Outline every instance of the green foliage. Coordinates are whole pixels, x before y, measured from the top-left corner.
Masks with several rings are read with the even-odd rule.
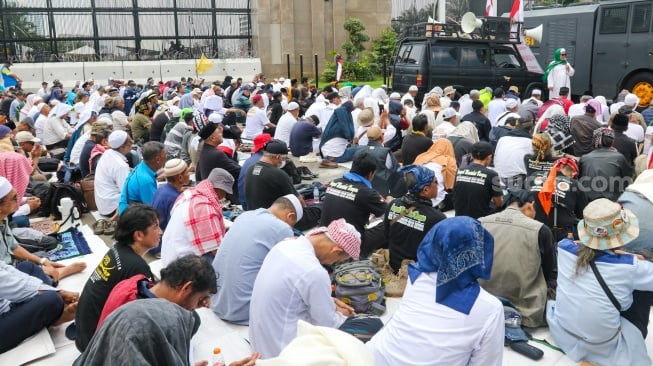
[[[369,36],[364,33],[365,29],[365,26],[361,20],[356,18],[348,18],[343,25],[345,30],[348,32],[348,39],[342,46],[342,47],[346,54],[346,61],[357,62],[361,54],[365,49],[363,43],[369,41]]]
[[[384,58],[387,62],[393,55],[394,50],[397,40],[397,35],[392,28],[385,28],[381,33],[379,37],[372,40],[372,52],[376,60],[381,63]]]
[[[423,8],[418,10],[414,5],[409,8],[401,13],[401,15],[392,21],[392,28],[397,34],[401,34],[404,30],[418,23],[426,22],[428,19],[428,17],[433,15],[436,4],[435,3],[427,6]]]

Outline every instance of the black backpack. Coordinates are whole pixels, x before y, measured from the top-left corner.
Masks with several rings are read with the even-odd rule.
[[[66,197],[70,197],[74,202],[80,215],[88,211],[83,193],[81,190],[70,184],[62,183],[51,183],[49,191],[42,203],[41,207],[39,211],[39,216],[45,217],[53,215],[55,220],[61,220],[63,215],[66,219],[71,213],[63,213],[59,212],[58,206],[62,198]]]

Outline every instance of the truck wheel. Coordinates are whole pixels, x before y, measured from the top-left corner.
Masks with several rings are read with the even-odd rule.
[[[628,80],[622,88],[629,90],[639,98],[639,108],[647,108],[649,104],[653,98],[653,73],[649,72],[640,72],[629,78]]]
[[[523,92],[522,92],[521,96],[523,99],[530,98],[531,94],[534,89],[539,89],[541,90],[543,94],[548,91],[543,85],[542,83],[530,83],[530,85],[529,83]],[[544,100],[544,99],[545,98],[541,99]]]

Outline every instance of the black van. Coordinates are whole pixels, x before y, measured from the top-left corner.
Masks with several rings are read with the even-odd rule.
[[[536,88],[545,91],[542,81],[542,74],[529,71],[516,46],[510,31],[501,36],[492,35],[487,28],[478,30],[471,34],[464,34],[457,24],[432,24],[422,23],[412,27],[399,42],[394,60],[392,76],[392,90],[405,94],[411,85],[416,85],[419,90],[417,98],[420,102],[424,94],[436,86],[444,87],[450,85],[454,86],[461,95],[472,89],[480,90],[487,86],[494,88],[500,86],[507,87],[515,84],[523,95],[530,95],[530,91]]]

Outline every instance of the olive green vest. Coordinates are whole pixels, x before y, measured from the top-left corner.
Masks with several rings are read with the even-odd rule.
[[[541,257],[538,242],[538,233],[543,224],[526,216],[518,208],[510,207],[501,212],[478,219],[483,225],[494,237],[494,256],[490,281],[480,281],[481,286],[487,291],[496,296],[500,296],[508,299],[515,305],[522,315],[522,324],[528,327],[536,327],[546,325],[544,315],[547,293],[547,287],[541,266]]]

